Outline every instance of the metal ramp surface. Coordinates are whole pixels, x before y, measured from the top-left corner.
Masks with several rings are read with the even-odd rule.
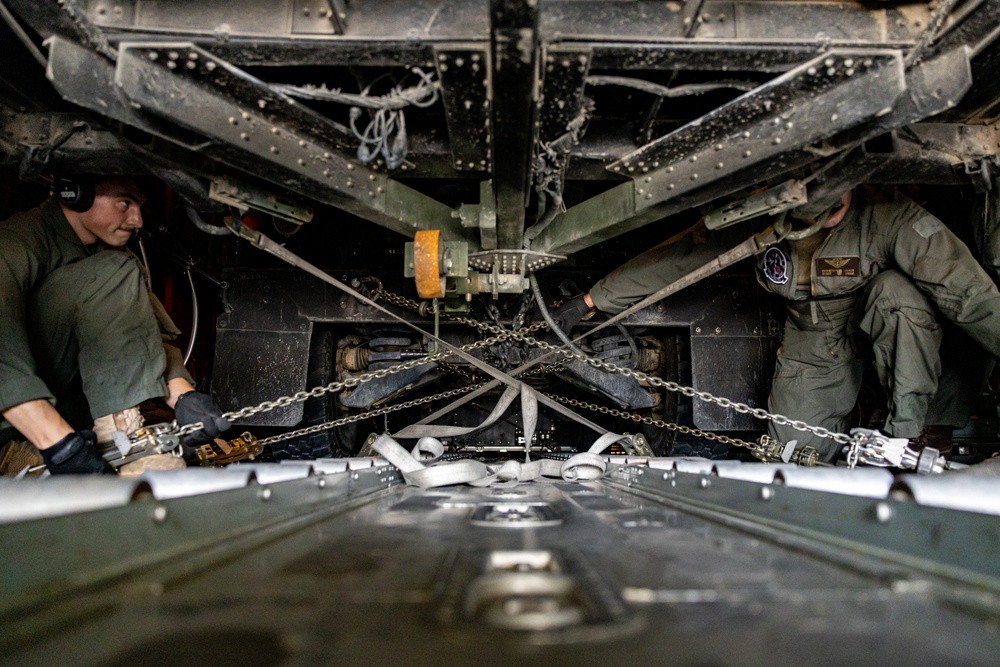
[[[1000,649],[999,495],[992,481],[959,474],[894,478],[884,470],[824,470],[731,462],[611,457],[608,472],[600,481],[527,483],[509,489],[448,487],[426,491],[403,484],[399,472],[381,459],[332,460],[288,465],[262,464],[154,475],[141,479],[4,480],[0,487],[0,556],[4,563],[0,600],[2,661],[12,664],[143,665],[190,664],[235,665],[415,664],[540,665],[678,664],[691,665],[996,664]]]

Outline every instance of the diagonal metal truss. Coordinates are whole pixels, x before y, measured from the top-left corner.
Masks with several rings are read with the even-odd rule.
[[[893,50],[833,50],[798,67],[673,132],[642,147],[608,166],[610,171],[631,179],[570,209],[540,234],[531,248],[539,251],[569,254],[677,212],[688,209],[787,172],[878,135],[953,107],[971,83],[966,51],[959,49],[904,72],[902,52]]]
[[[419,229],[441,229],[444,237],[455,241],[472,238],[451,215],[451,208],[349,158],[347,136],[331,121],[270,88],[265,83],[190,43],[121,44],[116,66],[85,48],[55,37],[51,42],[49,76],[56,88],[66,99],[125,123],[143,129],[252,175],[281,185],[297,193],[337,207],[410,237]]]
[[[674,3],[561,0],[494,0],[477,3],[449,3],[442,0],[384,0],[375,6],[295,0],[221,0],[211,3],[164,3],[7,0],[18,20],[50,43],[49,76],[64,99],[169,141],[163,155],[194,174],[205,175],[234,169],[412,236],[415,229],[436,228],[455,241],[474,238],[445,205],[352,158],[353,139],[331,120],[271,90],[242,67],[437,68],[447,133],[433,129],[414,139],[423,151],[413,178],[490,180],[500,247],[521,247],[527,211],[546,221],[531,233],[535,250],[566,254],[843,151],[868,138],[930,117],[952,107],[969,91],[960,114],[940,117],[949,122],[994,118],[998,107],[992,73],[1000,70],[996,16],[1000,0],[970,0],[956,4],[935,27],[927,22],[935,9],[921,4],[788,2],[735,3],[716,1]],[[589,71],[668,79],[678,73],[741,72],[779,76],[765,85],[622,157],[633,145],[596,138],[585,169],[573,151],[556,167],[557,181],[624,178],[629,180],[556,216],[557,208],[532,196],[532,147],[556,143],[579,112]],[[922,51],[916,68],[900,69],[915,49]],[[265,134],[274,126],[282,132],[281,146]],[[603,176],[599,167],[615,159]]]

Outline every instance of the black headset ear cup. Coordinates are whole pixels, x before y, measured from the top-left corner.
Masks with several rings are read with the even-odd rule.
[[[77,177],[58,177],[55,181],[55,193],[59,202],[71,211],[84,212],[90,209],[95,199],[95,188],[93,179],[85,176]]]

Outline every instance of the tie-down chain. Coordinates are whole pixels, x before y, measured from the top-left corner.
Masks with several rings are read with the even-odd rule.
[[[812,432],[821,437],[828,437],[845,444],[851,441],[849,437],[742,404],[650,375],[618,366],[611,362],[599,360],[535,339],[531,334],[548,326],[542,321],[516,331],[510,331],[498,325],[452,314],[445,314],[452,321],[497,334],[463,347],[466,351],[489,347],[509,338],[563,356],[561,363],[543,366],[527,371],[525,376],[549,372],[566,361],[576,359],[605,371],[634,377],[640,381],[688,396],[736,410]],[[445,351],[303,391],[224,414],[230,422],[354,387],[361,384],[426,364],[444,360],[452,354]],[[753,443],[624,411],[557,396],[551,396],[554,400],[572,407],[577,407],[748,449],[763,460],[782,460],[760,443]],[[258,444],[265,445],[320,432],[358,421],[457,396],[475,389],[482,385],[472,385],[312,426],[261,440]],[[168,425],[151,434],[162,442],[157,448],[161,450],[200,428],[199,423],[183,426]],[[421,306],[418,302],[387,291],[379,283],[372,294],[394,305],[420,312]],[[799,448],[792,460],[803,465],[815,465],[818,457],[813,448]]]
[[[452,314],[444,314],[449,320],[496,334],[458,349],[466,351],[492,346],[509,338],[562,357],[561,362],[577,360],[599,370],[631,377],[640,382],[752,416],[757,419],[766,420],[845,445],[850,454],[848,463],[852,468],[859,463],[885,466],[884,446],[870,431],[855,430],[853,436],[840,433],[706,392],[636,370],[627,368],[536,339],[531,334],[547,326],[543,321],[515,331],[508,330],[499,325]],[[446,350],[413,360],[251,406],[223,415],[230,422],[354,387],[361,384],[453,356],[454,352]],[[668,422],[661,421],[607,408],[608,414],[749,449],[760,460],[794,462],[804,465],[818,465],[818,453],[811,447],[789,448],[764,437],[756,444]],[[264,440],[265,444],[322,431],[365,418],[397,411],[471,391],[475,386],[459,389],[310,427]],[[171,449],[181,438],[200,429],[201,423],[179,427],[174,423],[162,427],[151,433],[157,450]],[[397,306],[422,313],[422,306],[418,302],[389,292],[378,282],[371,295]],[[564,404],[604,412],[599,406],[557,397],[550,397]],[[911,467],[908,463],[919,455],[900,457],[900,464]],[[552,366],[542,368],[549,371]]]

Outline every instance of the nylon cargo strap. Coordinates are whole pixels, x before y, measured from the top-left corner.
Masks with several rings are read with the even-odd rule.
[[[257,230],[251,229],[242,223],[230,227],[230,231],[247,240],[256,247],[330,284],[365,304],[385,314],[434,341],[443,348],[494,378],[496,382],[505,384],[519,390],[523,384],[519,380],[461,349],[422,329],[413,323],[391,311],[288,250]],[[546,396],[536,398],[549,408],[603,435],[607,430]],[[491,387],[498,386],[492,383]]]
[[[712,275],[738,262],[762,252],[787,236],[787,232],[776,231],[776,226],[769,226],[767,229],[757,234],[668,285],[594,327],[572,340],[575,345],[600,330],[615,324],[632,314],[657,303],[663,299]],[[497,387],[499,381],[493,380],[425,418],[417,423],[422,424],[435,419]],[[515,377],[543,362],[554,354],[554,351],[548,351],[510,371],[510,376]]]
[[[454,354],[491,376],[494,380],[430,417],[434,418],[457,405],[481,395],[501,383],[507,384],[511,389],[522,392],[522,407],[524,403],[524,392],[531,389],[513,376],[536,365],[556,352],[546,352],[508,374],[439,338],[389,310],[278,244],[260,232],[241,223],[230,228],[232,232],[249,241],[255,246],[320,279],[426,336]],[[578,342],[596,331],[611,325],[633,313],[644,308],[741,260],[756,254],[779,239],[772,226],[763,232],[748,239],[739,245],[590,330],[573,341]],[[628,452],[632,450],[631,438],[612,433],[545,396],[539,397],[530,391],[537,415],[537,401],[541,400],[547,407],[604,435],[595,442],[590,451],[572,457],[566,464],[580,456],[592,455],[600,460],[594,449],[600,445],[600,452],[616,441],[622,440]],[[426,431],[421,428],[429,419],[413,427],[416,433],[430,433],[453,427],[435,426]],[[506,407],[498,405],[494,412],[497,419]],[[525,452],[530,451],[530,440],[525,437]],[[461,464],[474,464],[486,465],[479,462],[465,461]],[[604,463],[602,458],[599,464],[603,475]],[[413,434],[408,437],[432,437]],[[531,475],[531,467],[526,478],[535,479]],[[512,396],[507,399],[507,406],[513,400]]]
[[[490,486],[504,488],[545,477],[562,479],[568,481],[587,481],[603,477],[607,464],[600,454],[622,436],[611,432],[599,437],[589,450],[575,455],[565,461],[545,459],[521,462],[510,460],[497,464],[488,464],[475,460],[437,462],[438,451],[443,453],[444,445],[435,438],[422,438],[410,453],[389,435],[381,435],[373,445],[374,449],[400,470],[407,483],[426,489],[461,484],[483,487]],[[418,459],[424,454],[432,455],[426,462],[436,465],[426,465]]]
[[[613,316],[607,320],[598,324],[572,341],[575,345],[596,332],[619,322],[625,318],[656,303],[669,296],[699,282],[736,263],[760,253],[767,248],[783,239],[788,234],[780,234],[775,231],[775,226],[770,226],[765,230],[751,237],[698,268]],[[543,359],[547,355],[542,355],[521,367],[525,369]],[[517,369],[514,374],[521,370]]]
[[[530,418],[532,424],[531,431],[534,432],[534,425],[537,420],[537,402],[533,403],[534,415],[529,416],[525,410],[524,387],[520,391],[514,387],[507,387],[494,409],[486,419],[477,426],[467,427],[444,425],[430,425],[416,424],[408,426],[392,434],[395,438],[411,439],[416,438],[447,438],[460,437],[490,426],[500,418],[519,394],[522,396],[522,418],[524,425],[526,444],[530,438],[528,431],[528,423]]]
[[[441,462],[445,446],[436,437],[423,436],[409,452],[390,436],[383,433],[371,447],[400,470],[406,482],[425,489],[461,484],[482,487],[490,486],[504,488],[545,477],[574,481],[594,480],[603,476],[607,465],[601,453],[616,441],[628,441],[631,437],[607,432],[598,438],[587,452],[578,453],[564,461],[543,459],[532,461],[527,453],[525,462],[510,460],[495,464],[489,464],[476,460]],[[537,394],[529,387],[523,384],[520,391],[526,452],[530,450],[537,418]],[[486,422],[492,423],[510,404],[517,391],[508,389]],[[484,427],[485,423],[475,427],[424,426],[428,433],[433,429],[459,435]]]

